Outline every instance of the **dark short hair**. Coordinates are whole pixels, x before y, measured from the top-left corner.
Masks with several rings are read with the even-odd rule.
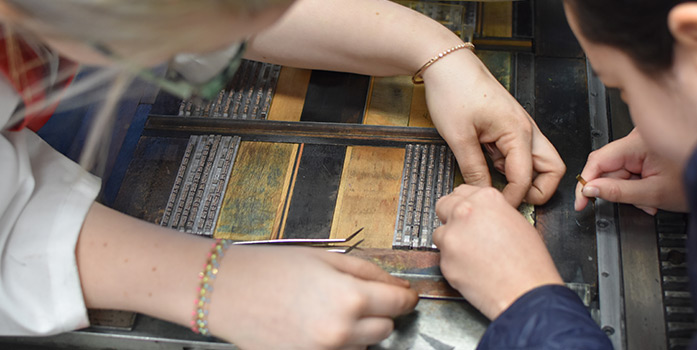
[[[668,16],[671,9],[678,4],[690,0],[564,0],[573,12],[583,35],[591,42],[608,45],[619,49],[632,58],[638,68],[646,73],[664,71],[673,65],[674,39],[668,28]]]

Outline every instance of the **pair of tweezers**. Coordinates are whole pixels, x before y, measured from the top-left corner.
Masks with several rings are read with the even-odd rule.
[[[333,244],[347,243],[354,239],[363,229],[363,227],[346,238],[342,239],[285,239],[267,240],[241,241],[233,242],[232,245],[255,245],[259,244],[280,245],[293,245],[328,248],[327,251],[345,254],[351,251],[364,241],[364,239],[359,240],[354,244],[348,246],[336,245]]]

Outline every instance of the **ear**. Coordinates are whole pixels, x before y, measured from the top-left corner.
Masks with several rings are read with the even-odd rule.
[[[677,4],[670,12],[668,18],[668,26],[671,33],[676,40],[676,44],[695,49],[697,49],[697,3],[693,2],[686,2],[688,3]]]

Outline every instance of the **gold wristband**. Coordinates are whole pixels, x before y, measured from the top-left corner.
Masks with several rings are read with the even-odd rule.
[[[442,58],[453,52],[457,51],[461,49],[467,48],[474,51],[474,45],[470,42],[465,42],[465,43],[455,46],[444,51],[433,57],[420,68],[412,77],[412,82],[415,84],[423,84],[424,82],[422,78],[422,74],[423,74],[425,70],[437,61]]]

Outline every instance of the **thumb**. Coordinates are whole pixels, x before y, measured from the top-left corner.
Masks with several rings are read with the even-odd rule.
[[[391,275],[376,265],[360,258],[337,254],[335,253],[328,253],[321,256],[337,270],[363,280],[380,282],[406,288],[410,286],[409,282],[403,279],[395,277]]]
[[[450,147],[461,171],[465,184],[481,187],[491,186],[491,178],[488,165],[480,144],[475,132],[465,136],[457,145],[457,147]]]
[[[651,199],[656,197],[651,193],[653,187],[647,179],[633,179],[599,178],[589,182],[582,190],[582,194],[587,197],[597,197],[614,202],[632,204],[642,206],[650,206]]]

